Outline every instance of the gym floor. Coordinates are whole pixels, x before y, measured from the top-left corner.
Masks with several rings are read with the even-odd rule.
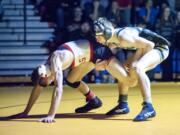
[[[0,87],[0,135],[180,135],[180,83],[152,83],[152,94],[154,106],[157,113],[156,117],[147,121],[141,122],[133,122],[132,119],[140,112],[141,108],[142,99],[140,94],[140,90],[136,87],[129,90],[129,101],[130,113],[125,115],[121,115],[113,117],[108,117],[104,114],[116,105],[117,105],[118,93],[116,84],[91,84],[90,87],[96,95],[100,97],[103,102],[103,106],[86,114],[75,114],[74,109],[85,104],[85,100],[81,93],[76,90],[72,89],[68,87],[64,87],[64,91],[61,103],[56,116],[55,122],[51,124],[47,124],[38,122],[38,119],[45,117],[49,109],[52,93],[53,87],[49,87],[44,90],[36,103],[33,107],[30,113],[28,118],[20,119],[2,120],[7,116],[12,115],[18,113],[22,111],[26,105],[31,92],[32,87]]]

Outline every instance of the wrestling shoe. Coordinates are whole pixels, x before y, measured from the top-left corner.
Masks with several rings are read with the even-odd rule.
[[[134,121],[144,121],[148,119],[149,118],[155,117],[156,115],[156,113],[151,103],[149,103],[143,102],[143,107],[141,111],[133,120]]]
[[[88,101],[86,105],[83,106],[76,109],[75,110],[76,113],[85,113],[94,109],[96,109],[102,106],[102,102],[96,95],[96,97]]]
[[[106,115],[112,115],[125,114],[129,113],[130,109],[129,111],[128,103],[126,102],[120,102],[119,104],[108,112],[107,111]]]

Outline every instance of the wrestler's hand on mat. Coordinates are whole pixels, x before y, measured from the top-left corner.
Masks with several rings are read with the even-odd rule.
[[[39,120],[37,121],[47,123],[51,123],[55,122],[54,117],[55,116],[49,116],[42,118]]]
[[[27,113],[22,112],[14,115],[12,115],[7,117],[7,118],[12,119],[20,118],[24,118],[28,117]]]

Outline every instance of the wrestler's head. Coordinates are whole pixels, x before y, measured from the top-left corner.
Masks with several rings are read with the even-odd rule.
[[[112,36],[113,34],[114,28],[111,22],[106,19],[106,18],[101,17],[99,18],[98,19],[94,21],[94,28],[95,34],[97,41],[103,44],[107,42]]]
[[[40,65],[39,67],[34,70],[31,76],[32,83],[35,85],[39,85],[43,87],[45,87],[49,85],[51,81],[49,80],[51,79],[49,79],[51,75],[51,71],[49,65]]]

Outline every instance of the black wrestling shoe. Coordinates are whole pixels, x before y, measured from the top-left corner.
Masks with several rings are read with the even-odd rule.
[[[108,112],[107,111],[106,115],[116,115],[125,114],[129,113],[130,109],[129,111],[128,103],[126,102],[120,102],[119,104]]]
[[[97,97],[96,97],[92,99],[88,102],[87,103],[87,104],[83,106],[76,109],[75,110],[76,113],[85,113],[94,109],[96,109],[102,106],[102,101]]]

